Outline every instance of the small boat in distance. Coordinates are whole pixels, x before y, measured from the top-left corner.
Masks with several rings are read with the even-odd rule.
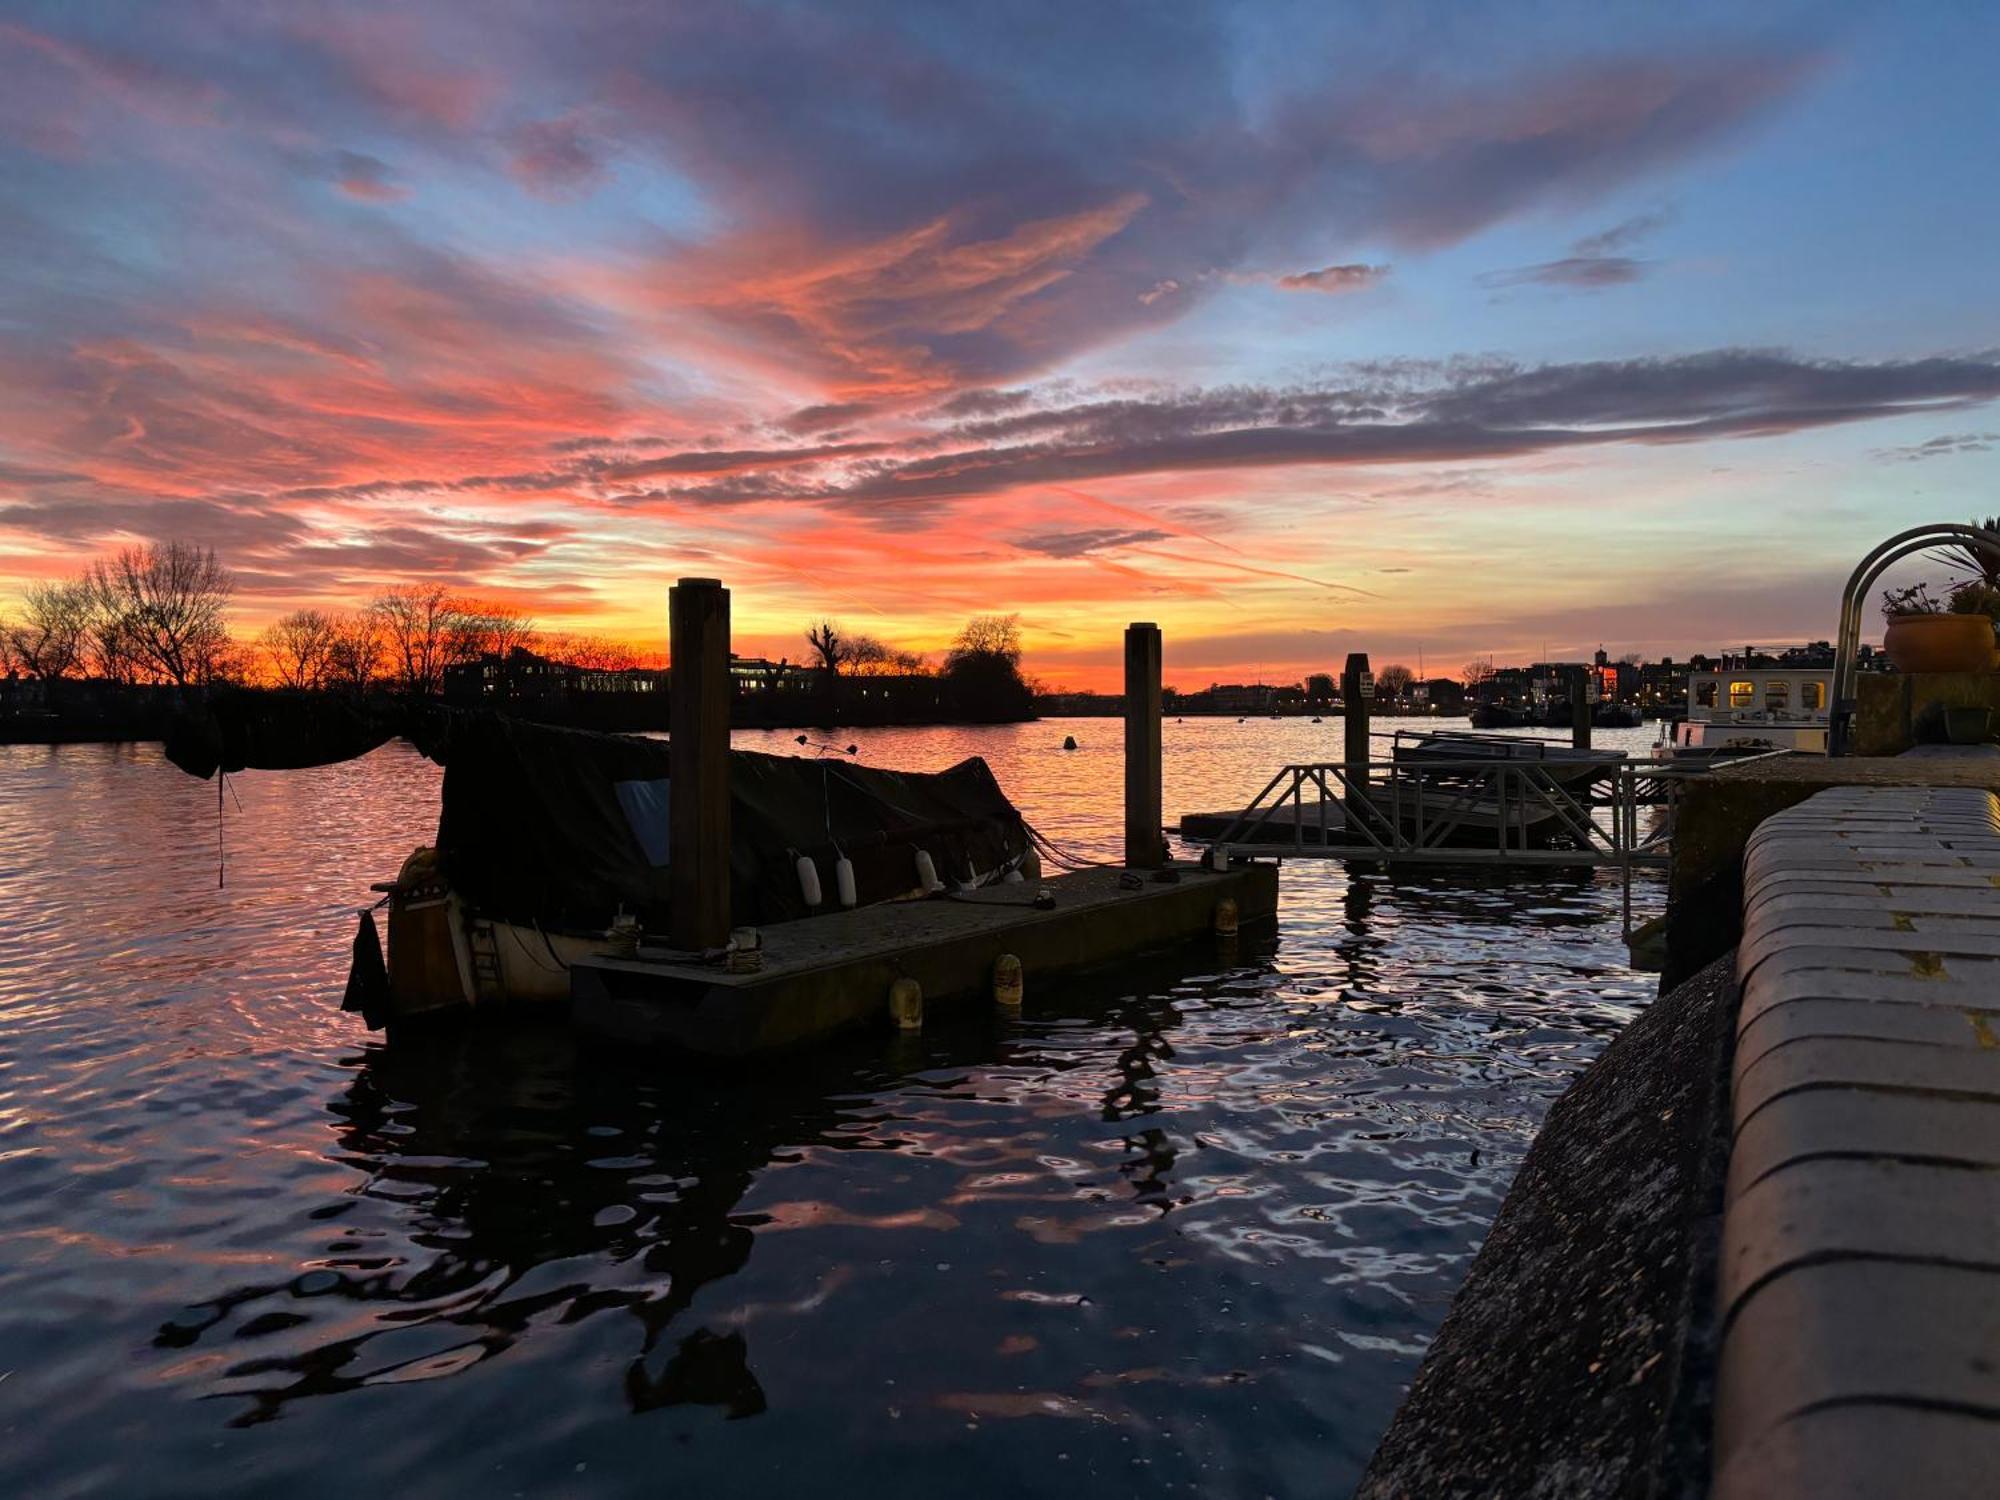
[[[1787,668],[1734,667],[1726,663],[1719,671],[1690,673],[1686,716],[1671,723],[1658,749],[1662,755],[1694,759],[1782,750],[1824,755],[1827,751],[1831,667]]]
[[[1441,763],[1463,770],[1494,761],[1532,763],[1547,770],[1552,780],[1565,785],[1588,779],[1607,767],[1617,765],[1623,757],[1615,750],[1579,748],[1555,741],[1529,737],[1445,730],[1441,731],[1398,731],[1393,740],[1392,759],[1400,766],[1434,769]]]

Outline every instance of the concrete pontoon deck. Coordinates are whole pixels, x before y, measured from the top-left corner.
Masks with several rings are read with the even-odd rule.
[[[1179,862],[1160,872],[1144,872],[1138,889],[1122,888],[1120,868],[1093,868],[1043,881],[1056,900],[1051,910],[1034,906],[1037,885],[1001,885],[944,897],[827,914],[761,929],[763,967],[756,973],[732,974],[717,966],[648,958],[597,957],[571,966],[572,1017],[582,1030],[604,1038],[719,1055],[738,1055],[800,1043],[830,1032],[888,1020],[888,989],[898,978],[916,979],[927,1005],[987,997],[995,960],[1008,953],[1021,960],[1031,1007],[1039,979],[1213,932],[1221,901],[1234,901],[1239,923],[1267,921],[1275,915],[1279,872],[1273,863],[1238,863],[1222,873]]]

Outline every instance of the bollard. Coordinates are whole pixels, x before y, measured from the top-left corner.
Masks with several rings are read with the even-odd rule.
[[[722,947],[730,930],[729,642],[730,638],[729,593],[716,580],[688,578],[669,589],[670,663],[669,680],[670,719],[669,874],[672,937],[676,947],[699,951]]]
[[[994,1003],[1000,1008],[1006,1010],[1018,1010],[1024,1002],[1024,976],[1021,962],[1017,956],[1003,953],[995,962],[992,983]]]
[[[1239,920],[1237,903],[1233,898],[1223,897],[1216,905],[1213,916],[1213,931],[1218,937],[1231,938],[1237,936]]]
[[[897,1030],[904,1032],[916,1032],[921,1030],[923,1023],[923,997],[919,982],[905,976],[894,981],[889,989],[889,1008]]]
[[[1367,653],[1355,652],[1348,655],[1341,677],[1341,689],[1345,714],[1344,759],[1345,780],[1350,789],[1364,789],[1368,785],[1371,754],[1370,731],[1370,713],[1375,689]]]
[[[1158,625],[1137,621],[1127,627],[1124,640],[1125,695],[1124,756],[1125,866],[1129,869],[1154,869],[1165,865],[1167,852],[1162,832],[1162,642]]]

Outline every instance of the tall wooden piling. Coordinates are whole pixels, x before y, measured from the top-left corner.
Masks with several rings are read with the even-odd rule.
[[[1161,868],[1167,857],[1162,822],[1162,636],[1157,624],[1135,621],[1125,631],[1125,709],[1124,732],[1125,760],[1125,864],[1129,869]]]
[[[1348,785],[1355,787],[1366,786],[1371,755],[1370,717],[1374,686],[1367,653],[1355,652],[1348,655],[1341,676],[1341,690],[1345,715],[1344,760]]]
[[[1589,668],[1579,667],[1572,670],[1570,682],[1570,694],[1573,747],[1586,750],[1591,747],[1592,709],[1587,688],[1587,675]]]
[[[720,948],[730,932],[729,648],[730,644],[730,594],[717,580],[688,578],[669,590],[670,654],[670,748],[669,847],[673,942],[681,949]]]

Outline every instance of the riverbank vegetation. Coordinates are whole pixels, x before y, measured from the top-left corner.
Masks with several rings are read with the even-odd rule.
[[[214,551],[170,540],[123,549],[68,578],[35,585],[0,620],[0,715],[12,728],[0,738],[150,738],[183,695],[221,686],[418,699],[499,708],[524,717],[610,729],[666,728],[667,665],[603,637],[547,631],[520,608],[462,595],[434,582],[387,587],[356,608],[298,608],[247,637],[231,628],[238,582]],[[732,657],[735,722],[774,727],[1005,721],[1033,716],[1032,688],[1020,672],[1021,640],[1016,616],[981,616],[969,621],[937,667],[926,657],[822,618],[805,631],[809,655],[801,662]]]

